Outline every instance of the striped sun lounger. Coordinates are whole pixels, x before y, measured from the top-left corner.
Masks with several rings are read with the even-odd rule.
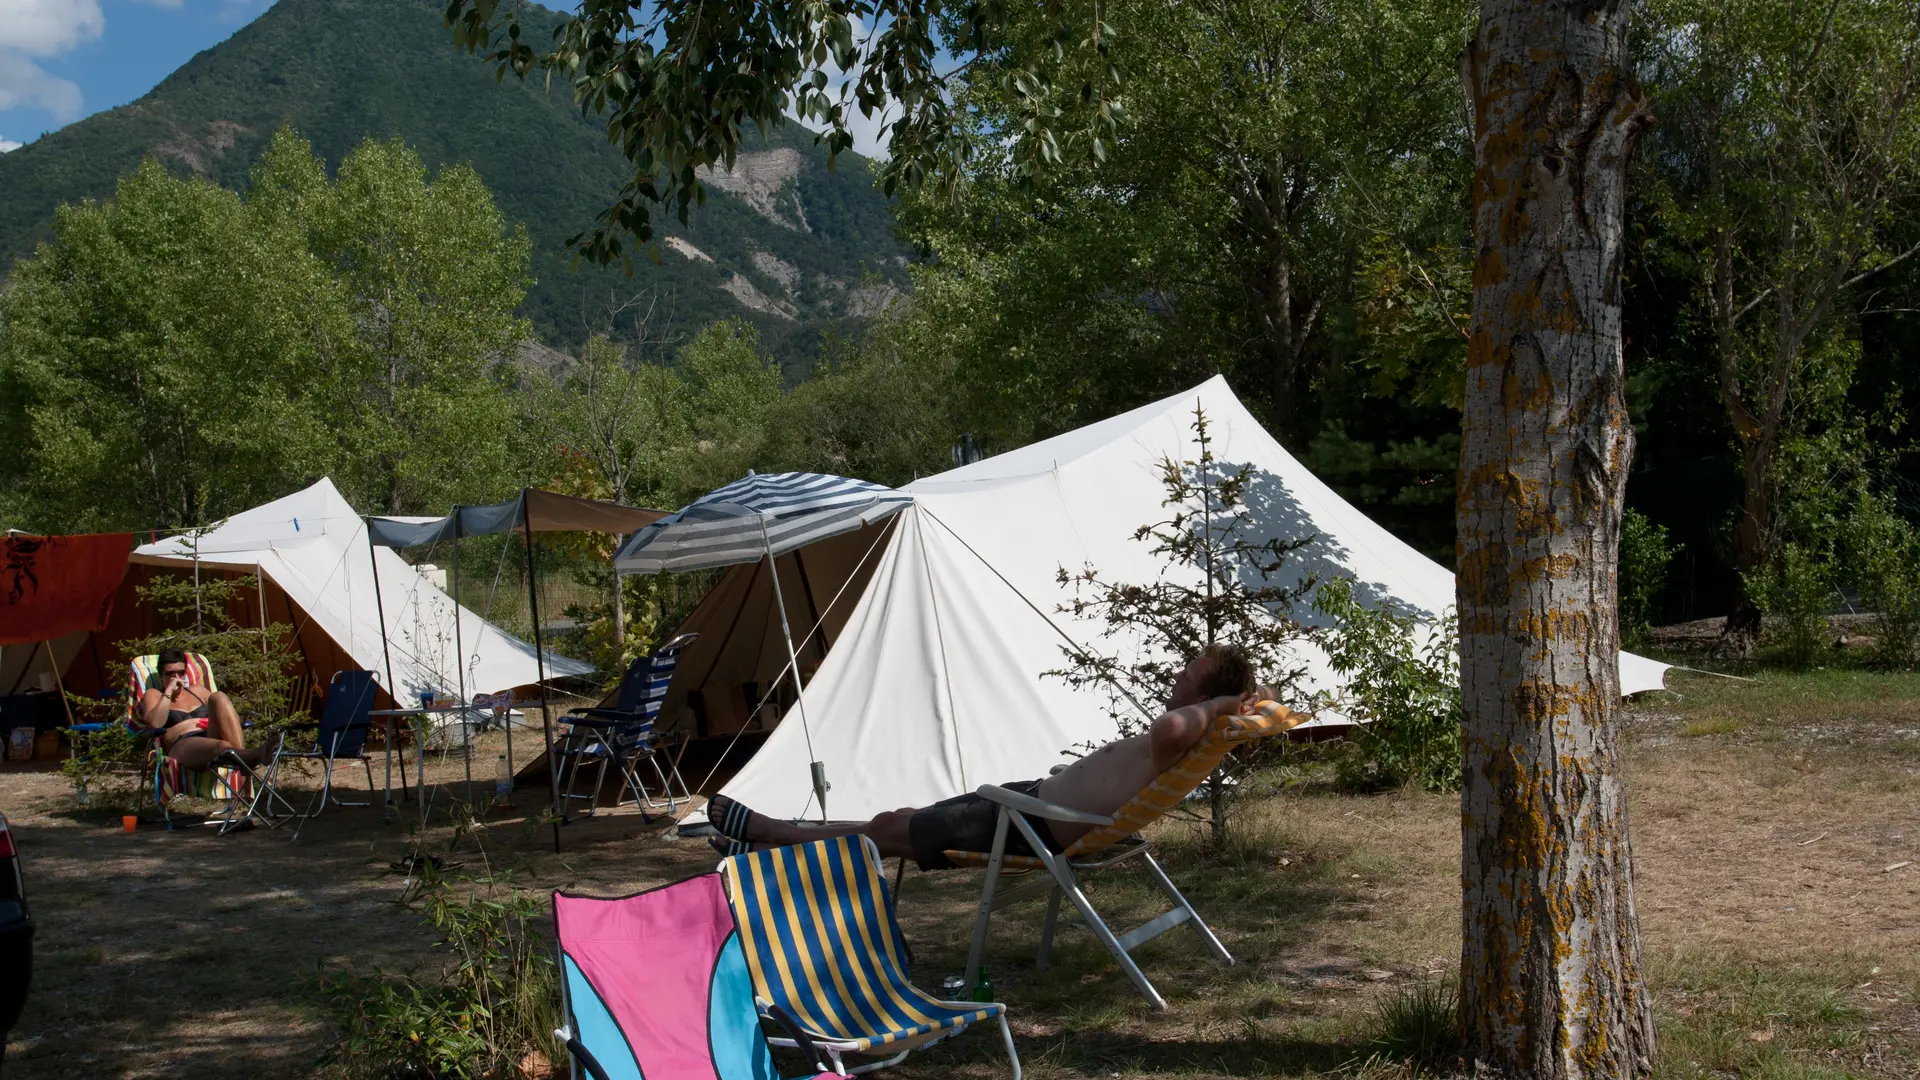
[[[766,1005],[786,1011],[841,1070],[842,1054],[892,1055],[850,1071],[862,1072],[897,1063],[911,1052],[948,1038],[977,1022],[998,1019],[1016,1080],[1022,1075],[1002,1004],[939,1001],[911,984],[905,947],[871,841],[862,836],[840,838],[731,856],[721,864],[758,998]]]
[[[1059,806],[993,785],[979,787],[978,794],[1001,807],[991,852],[945,851],[955,864],[983,866],[987,871],[964,979],[972,986],[981,965],[992,912],[1046,892],[1048,904],[1037,960],[1040,969],[1048,965],[1062,897],[1070,900],[1096,938],[1108,949],[1136,987],[1159,1010],[1167,1004],[1131,957],[1133,949],[1183,923],[1190,923],[1206,949],[1222,963],[1232,965],[1232,957],[1153,858],[1140,832],[1190,796],[1235,746],[1285,732],[1306,719],[1275,702],[1260,702],[1252,716],[1223,715],[1187,753],[1109,818]],[[1077,876],[1105,869],[1130,859],[1138,859],[1175,907],[1128,933],[1114,935],[1086,897]],[[1031,825],[1032,818],[1079,822],[1097,826],[1057,854],[1050,853]],[[1004,850],[1010,828],[1018,829],[1037,856],[1009,855]],[[1040,879],[1000,891],[1002,873],[1046,870]]]

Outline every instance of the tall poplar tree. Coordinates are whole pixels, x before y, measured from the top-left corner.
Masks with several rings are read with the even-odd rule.
[[[1458,487],[1457,600],[1465,719],[1462,800],[1462,1019],[1473,1056],[1513,1075],[1538,1078],[1627,1077],[1650,1072],[1655,1040],[1633,899],[1631,854],[1617,743],[1619,692],[1616,574],[1625,484],[1634,444],[1625,401],[1620,301],[1627,163],[1636,138],[1652,120],[1627,56],[1628,5],[1617,0],[1483,0],[1479,28],[1462,57],[1474,121],[1474,294]]]

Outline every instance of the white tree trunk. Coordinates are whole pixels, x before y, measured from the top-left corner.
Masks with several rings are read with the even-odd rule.
[[[1480,26],[1462,61],[1475,120],[1475,282],[1458,499],[1458,599],[1464,704],[1462,1025],[1471,1055],[1509,1076],[1539,1079],[1642,1076],[1650,1070],[1654,1039],[1632,896],[1631,857],[1615,739],[1619,696],[1615,594],[1621,503],[1633,444],[1623,393],[1620,293],[1626,165],[1635,136],[1651,119],[1627,69],[1625,6],[1548,0],[1483,0]]]

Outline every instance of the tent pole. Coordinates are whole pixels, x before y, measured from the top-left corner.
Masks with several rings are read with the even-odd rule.
[[[804,692],[797,659],[797,654],[791,638],[788,616],[778,575],[777,560],[772,551],[766,523],[766,515],[762,514],[760,518],[764,544],[785,643],[790,657],[790,671],[796,690],[796,707],[800,713],[804,734],[807,740],[814,792],[820,808],[821,823],[826,824],[828,820],[825,807],[827,783],[824,763],[813,759],[814,754],[804,704]]]
[[[57,691],[64,709],[68,725],[71,729],[74,723],[71,705],[67,698],[60,666],[51,647],[51,639],[43,639],[42,643],[45,649],[49,666],[53,673]]]
[[[198,531],[191,533],[193,550],[195,616],[196,616],[195,630],[196,634],[202,632],[202,612],[200,568],[198,545],[199,536]]]
[[[367,532],[374,589],[390,698],[397,709],[402,704],[394,678],[378,571],[377,552],[369,520],[363,523]],[[385,734],[388,743],[386,756],[386,793],[383,808],[383,822],[387,821],[392,805],[390,792],[391,784],[392,762],[397,748],[393,746],[397,729],[393,717],[388,717],[388,725]],[[399,754],[404,803],[407,796],[407,779],[404,752]]]
[[[520,511],[525,540],[526,566],[529,605],[536,655],[536,669],[539,686],[546,756],[552,795],[549,809],[552,826],[554,849],[557,854],[560,850],[560,844],[558,804],[560,796],[557,770],[554,763],[552,725],[544,667],[544,656],[535,577],[533,533],[527,509],[527,489],[522,489]],[[509,719],[509,739],[511,726]]]
[[[463,707],[469,704],[464,678],[467,662],[462,635],[463,610],[460,603],[459,575],[460,569],[461,507],[457,504],[453,507],[454,531],[452,546],[452,582],[455,622],[458,693],[457,701]],[[462,728],[462,747],[465,764],[466,799],[471,810],[473,801],[471,766],[471,731],[468,712],[464,708],[457,715]]]

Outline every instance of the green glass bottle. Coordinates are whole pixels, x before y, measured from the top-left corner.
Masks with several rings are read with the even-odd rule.
[[[979,1003],[989,1003],[995,1001],[994,988],[990,974],[986,967],[982,966],[979,973],[979,977],[973,989],[972,1000]]]

